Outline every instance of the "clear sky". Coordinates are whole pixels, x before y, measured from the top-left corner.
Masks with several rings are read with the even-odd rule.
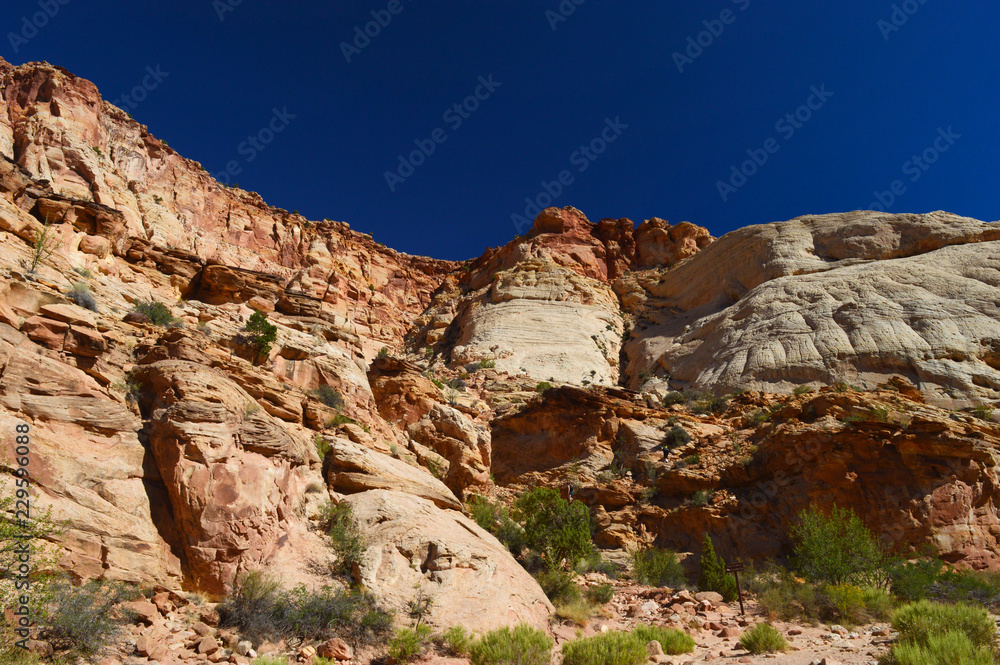
[[[85,77],[186,157],[278,206],[312,217],[345,221],[399,251],[452,259],[473,257],[514,237],[530,203],[576,206],[592,219],[628,217],[638,222],[653,216],[705,225],[716,235],[750,224],[790,219],[799,215],[881,207],[894,212],[925,212],[942,209],[988,221],[1000,219],[1000,4],[995,0],[844,0],[714,0],[655,2],[560,0],[388,0],[327,2],[244,0],[5,0],[0,23],[4,36],[0,53],[13,64],[43,59]]]

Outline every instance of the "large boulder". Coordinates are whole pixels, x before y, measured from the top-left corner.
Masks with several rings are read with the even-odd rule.
[[[400,492],[374,490],[346,497],[368,545],[358,572],[362,586],[377,595],[381,601],[401,611],[416,597],[417,587],[434,600],[427,623],[441,629],[459,624],[476,633],[525,621],[546,631],[552,606],[537,583],[514,559],[499,541],[461,513],[440,509],[428,500]]]

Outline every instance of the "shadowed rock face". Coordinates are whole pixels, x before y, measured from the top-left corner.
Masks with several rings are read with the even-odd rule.
[[[224,594],[239,572],[264,566],[292,584],[322,585],[330,553],[315,523],[326,500],[351,502],[370,542],[363,584],[402,609],[418,582],[435,595],[434,625],[485,629],[524,620],[543,627],[552,606],[499,543],[462,515],[462,499],[481,492],[507,500],[530,483],[565,488],[591,508],[599,546],[620,548],[653,543],[694,550],[707,530],[727,556],[786,554],[788,527],[808,504],[848,506],[904,550],[926,544],[960,566],[1000,568],[996,464],[1000,432],[984,407],[977,418],[938,407],[1000,401],[1000,227],[948,214],[892,215],[863,212],[809,217],[739,230],[716,240],[695,224],[606,219],[594,224],[574,208],[544,210],[529,233],[464,264],[399,254],[338,222],[311,221],[268,205],[256,194],[221,186],[100,96],[94,85],[45,62],[13,67],[0,59],[0,432],[30,423],[37,505],[70,525],[58,539],[65,567],[79,578],[105,577]],[[690,387],[724,392],[750,388],[728,404],[662,405],[669,390]],[[265,312],[277,331],[271,350],[257,354],[245,326],[254,309]],[[150,299],[163,303],[175,322],[162,327],[131,310]],[[824,389],[814,395],[788,395],[794,386],[838,381],[872,390]],[[32,246],[44,232],[54,251],[29,274]],[[3,437],[2,454],[13,457],[12,437]]]

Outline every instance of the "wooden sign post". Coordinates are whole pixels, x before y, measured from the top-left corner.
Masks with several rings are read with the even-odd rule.
[[[725,571],[728,573],[733,573],[735,576],[741,612],[741,615],[745,615],[744,605],[739,580],[739,572],[744,571],[744,565],[741,561],[725,565]]]

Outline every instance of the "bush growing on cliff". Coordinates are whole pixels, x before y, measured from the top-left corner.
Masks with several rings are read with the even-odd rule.
[[[133,312],[139,313],[147,316],[154,325],[163,327],[174,324],[178,321],[173,316],[169,308],[163,303],[151,298],[147,301],[136,300],[133,304]]]
[[[270,352],[273,344],[277,338],[277,327],[269,322],[267,317],[263,312],[255,310],[249,319],[245,327],[250,345],[255,351],[255,357],[258,359],[266,359]]]
[[[67,296],[78,306],[94,312],[98,312],[98,306],[89,286],[85,283],[77,281],[67,293]]]
[[[351,506],[347,503],[341,503],[331,509],[325,519],[327,528],[327,532],[331,540],[331,546],[337,558],[334,568],[334,573],[348,578],[352,577],[354,568],[362,563],[365,549],[361,532],[356,523]]]
[[[313,396],[325,405],[338,411],[342,409],[345,403],[341,394],[329,385],[323,385],[310,392]]]

